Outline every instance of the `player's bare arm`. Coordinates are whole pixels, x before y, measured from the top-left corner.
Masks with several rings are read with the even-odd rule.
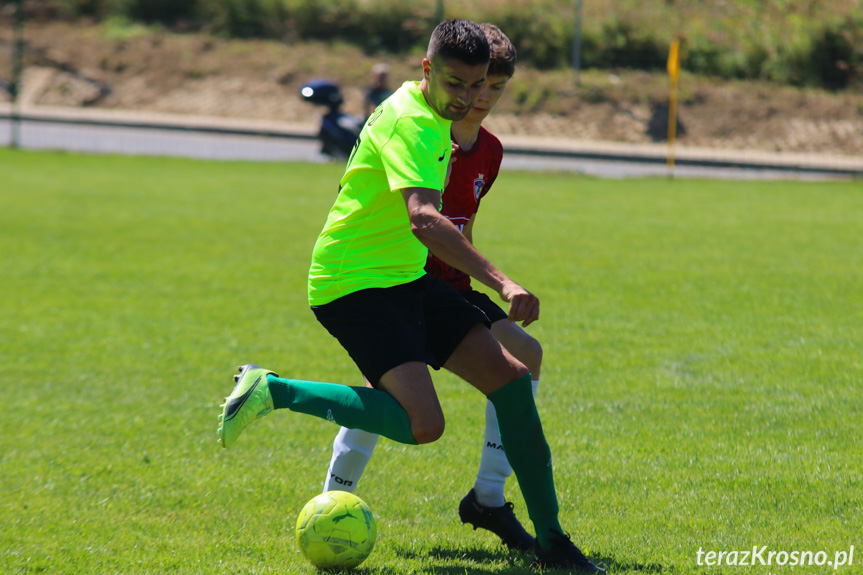
[[[429,250],[446,263],[462,271],[498,292],[503,300],[510,303],[509,321],[522,321],[525,327],[539,318],[539,299],[533,294],[510,279],[479,252],[462,233],[437,209],[440,204],[440,191],[424,188],[408,188],[401,190],[406,203],[413,233]]]

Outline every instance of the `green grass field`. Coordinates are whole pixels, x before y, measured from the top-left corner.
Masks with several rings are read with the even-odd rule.
[[[615,573],[863,573],[863,426],[863,187],[858,183],[742,182],[655,179],[614,181],[555,174],[504,173],[484,205],[474,232],[478,247],[513,277],[542,297],[542,320],[529,329],[544,343],[545,359],[538,403],[553,454],[563,524],[580,547]],[[237,363],[256,362],[291,377],[358,384],[359,376],[345,353],[315,320],[305,303],[305,278],[312,246],[337,190],[340,165],[213,163],[173,159],[105,157],[0,150],[0,405],[0,572],[66,574],[314,573],[297,548],[292,531],[300,507],[321,489],[336,426],[307,416],[278,412],[251,427],[230,451],[216,445],[217,416]],[[492,537],[458,523],[456,505],[472,484],[478,462],[485,399],[446,373],[435,377],[449,427],[440,442],[417,448],[382,440],[358,491],[377,515],[378,547],[358,573],[459,575],[528,573],[528,558],[506,553]],[[856,546],[852,566],[778,566],[699,566],[697,550],[823,551],[830,560]],[[524,522],[528,515],[513,479],[507,490]]]

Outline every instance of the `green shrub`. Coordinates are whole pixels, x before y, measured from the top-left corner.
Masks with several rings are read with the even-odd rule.
[[[693,40],[685,42],[682,46],[681,52],[682,54],[681,59],[685,60],[687,70],[696,74],[709,75],[716,75],[716,71],[720,69],[720,64],[722,60],[723,49],[709,38],[705,36],[696,36]]]
[[[815,75],[818,83],[830,89],[842,89],[861,79],[861,66],[863,66],[863,21],[856,21],[849,17],[836,25],[823,29],[814,39],[809,56],[809,68]]]
[[[204,21],[208,23],[215,33],[230,37],[243,38],[263,37],[268,38],[282,38],[287,32],[288,15],[284,3],[280,0],[201,0],[201,4],[198,9]]]
[[[63,0],[58,3],[60,10],[74,17],[88,17],[103,18],[111,15],[112,11],[112,0]]]
[[[197,16],[198,0],[114,0],[117,7],[129,18],[143,21],[147,23],[158,22],[165,24],[172,24],[182,20],[191,20]]]
[[[321,39],[340,38],[359,36],[360,22],[357,2],[353,0],[344,0],[339,2],[310,0],[296,0],[289,3],[290,19],[292,28],[298,37],[303,38]]]
[[[92,16],[102,16],[109,7],[107,1],[103,0],[67,0],[68,7],[75,15]]]
[[[520,63],[527,63],[544,70],[565,66],[570,62],[572,39],[572,23],[562,20],[548,3],[531,3],[511,4],[494,14],[484,14],[479,20],[492,22],[500,27],[508,36],[516,47]]]
[[[593,39],[597,46],[591,48],[596,52],[590,54],[590,59],[584,62],[591,66],[602,68],[629,68],[650,70],[664,68],[667,62],[669,45],[647,35],[647,30],[627,21],[616,19],[604,25],[598,38]]]
[[[415,46],[425,48],[431,30],[435,24],[433,12],[427,11],[422,11],[412,4],[401,0],[383,0],[375,3],[372,10],[367,2],[365,9],[359,15],[362,21],[359,31],[359,37],[354,36],[353,41],[369,51],[384,50],[398,52],[404,52]]]

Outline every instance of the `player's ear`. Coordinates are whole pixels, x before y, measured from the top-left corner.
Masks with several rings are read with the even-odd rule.
[[[429,58],[424,58],[422,62],[423,70],[423,74],[426,79],[430,79],[431,67],[431,62]]]

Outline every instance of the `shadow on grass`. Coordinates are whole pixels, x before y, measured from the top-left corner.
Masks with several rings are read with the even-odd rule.
[[[463,575],[467,573],[479,575],[519,575],[531,573],[537,573],[529,567],[533,556],[528,553],[511,552],[504,548],[494,549],[478,546],[457,547],[459,548],[435,546],[429,549],[416,550],[404,548],[396,549],[396,555],[405,560],[428,561],[428,565],[415,567],[417,573],[433,573],[437,575]],[[403,572],[392,569],[385,569],[380,572],[388,575]]]
[[[610,555],[592,554],[589,557],[594,563],[603,567],[609,574],[620,573],[668,574],[674,574],[678,572],[673,566],[669,567],[659,563],[642,563],[624,558],[618,558]]]
[[[547,569],[539,571],[531,567],[532,553],[509,552],[504,548],[493,550],[477,546],[462,548],[453,548],[437,546],[427,550],[397,549],[396,554],[401,558],[407,560],[430,561],[434,563],[415,569],[417,573],[430,573],[446,575],[463,575],[467,573],[479,575],[488,574],[518,575],[530,573],[535,575],[539,573],[550,575],[561,573],[570,573],[569,569]],[[591,554],[590,559],[595,563],[603,567],[610,575],[617,573],[675,574],[679,571],[673,566],[668,566],[658,563],[643,563],[624,558],[619,558],[611,555]],[[394,575],[402,571],[392,568],[385,568],[379,572],[388,575]]]

